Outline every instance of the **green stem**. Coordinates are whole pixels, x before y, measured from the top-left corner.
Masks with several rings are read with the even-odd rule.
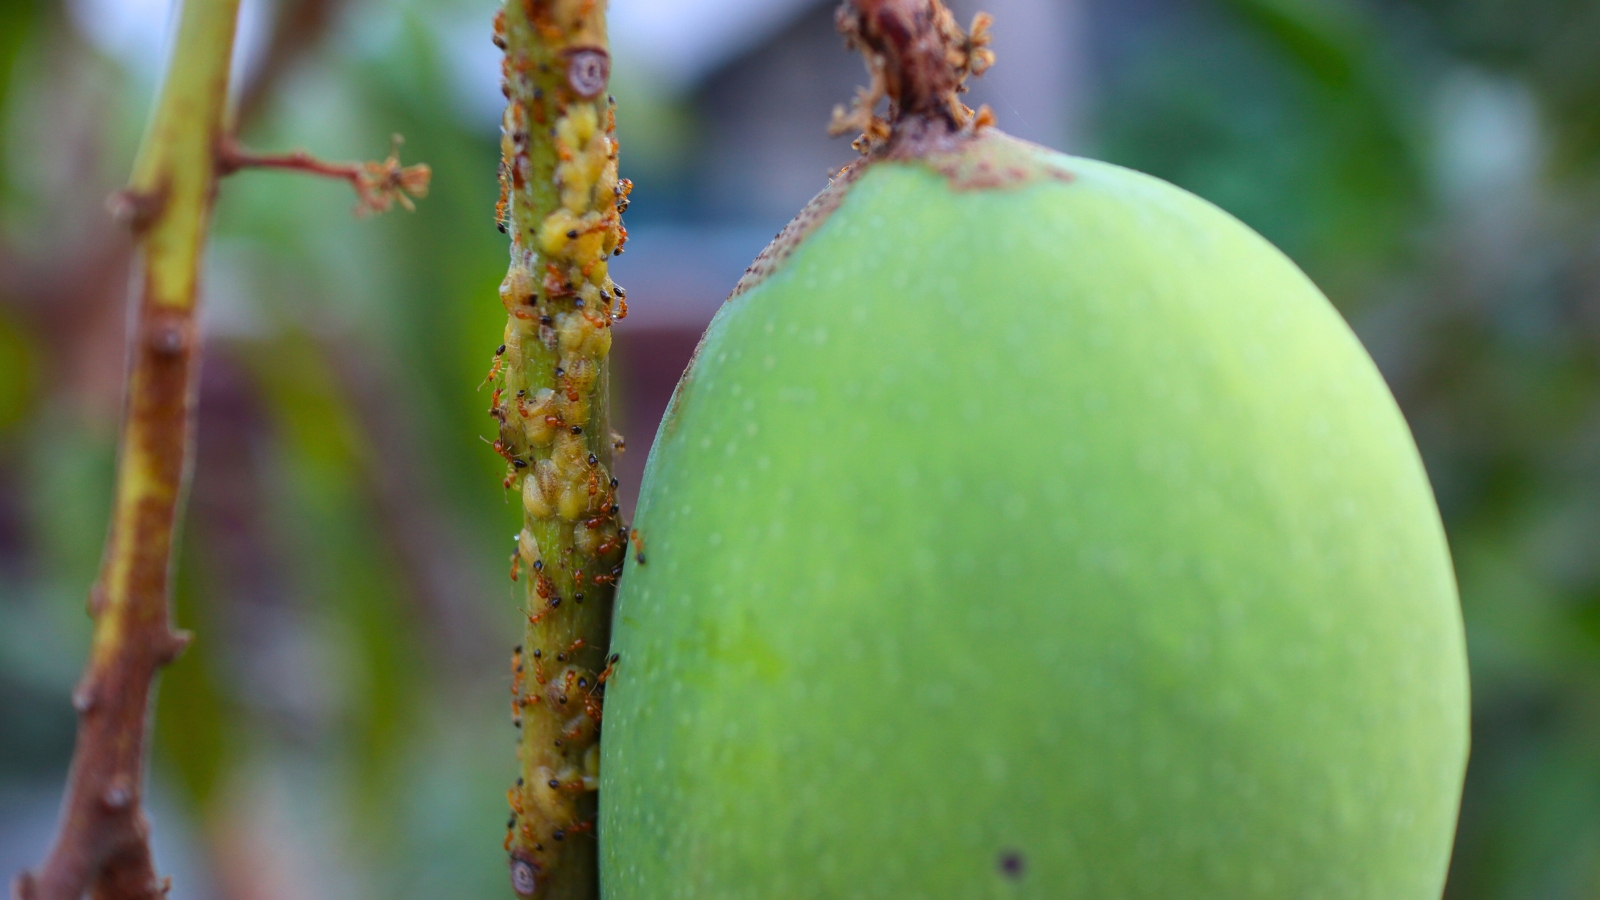
[[[513,716],[521,728],[520,778],[509,794],[513,817],[507,836],[513,886],[523,897],[597,897],[594,824],[599,732],[612,599],[628,536],[617,515],[608,404],[610,325],[627,311],[622,292],[608,277],[607,261],[627,239],[619,217],[631,185],[618,179],[613,103],[605,91],[609,68],[603,1],[597,0],[508,0],[496,20],[495,42],[505,50],[501,225],[512,236],[511,265],[499,292],[508,316],[491,413],[500,424],[496,447],[509,462],[505,484],[522,498],[524,524],[513,557],[513,579],[525,573],[527,628],[513,662]]]
[[[87,889],[99,900],[161,900],[166,889],[155,873],[147,840],[149,828],[141,807],[149,695],[156,672],[179,653],[187,639],[170,628],[168,583],[174,531],[189,466],[193,397],[200,350],[195,318],[198,271],[215,185],[214,151],[223,130],[238,0],[186,0],[166,78],[127,189],[119,195],[121,213],[130,221],[143,255],[143,291],[130,335],[130,368],[112,521],[98,579],[89,603],[94,629],[89,663],[74,697],[80,725],[59,830],[53,847],[37,873],[20,876],[16,893],[24,900],[78,900]]]

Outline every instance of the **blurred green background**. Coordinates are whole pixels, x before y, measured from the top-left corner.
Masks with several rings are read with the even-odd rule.
[[[403,158],[433,165],[434,190],[415,213],[356,221],[342,186],[272,173],[244,173],[223,184],[205,276],[206,353],[196,467],[177,580],[178,619],[199,638],[160,683],[152,796],[159,856],[180,898],[509,896],[500,844],[514,745],[504,694],[519,618],[505,568],[518,512],[502,495],[481,382],[504,318],[494,289],[505,268],[505,239],[494,230],[498,59],[489,41],[490,0],[246,0],[237,71],[240,132],[257,149],[304,147],[328,158],[381,158],[394,131],[405,135]],[[1013,133],[1157,174],[1223,205],[1288,251],[1328,293],[1373,353],[1410,420],[1436,487],[1459,572],[1474,680],[1473,754],[1448,898],[1600,900],[1600,3],[1593,0],[998,0],[954,7],[995,11],[999,65],[975,93]],[[74,731],[69,697],[89,635],[84,606],[105,529],[120,398],[130,250],[103,203],[125,176],[159,75],[169,16],[168,0],[0,0],[0,871],[36,863],[48,841]],[[617,331],[619,429],[633,439],[621,473],[634,486],[660,410],[705,321],[764,242],[852,152],[822,135],[828,112],[863,76],[831,31],[829,1],[612,0],[623,173],[637,181],[628,254],[614,268],[635,313]]]

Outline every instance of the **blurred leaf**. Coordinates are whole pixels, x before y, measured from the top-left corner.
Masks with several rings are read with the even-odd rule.
[[[390,835],[404,752],[418,723],[429,671],[421,650],[413,606],[405,601],[389,548],[368,518],[373,512],[362,493],[361,465],[382,465],[382,449],[365,446],[354,424],[358,420],[341,399],[337,381],[320,355],[318,343],[302,332],[290,331],[251,355],[250,366],[261,386],[278,434],[282,435],[283,470],[293,479],[272,515],[290,529],[286,532],[306,570],[300,577],[315,589],[311,604],[321,630],[339,639],[340,665],[330,675],[343,681],[327,691],[343,700],[339,711],[344,752],[342,767],[364,826],[363,840],[380,843]]]
[[[1555,138],[1555,169],[1565,176],[1593,183],[1600,174],[1593,163],[1600,158],[1600,67],[1595,61],[1600,42],[1600,4],[1589,0],[1413,0],[1405,5],[1426,15],[1460,55],[1496,69],[1521,73],[1535,82],[1546,105],[1546,122]]]
[[[216,659],[222,634],[216,616],[207,614],[207,606],[196,587],[194,539],[186,534],[179,558],[174,593],[174,617],[177,627],[194,632],[197,637],[179,658],[160,675],[159,702],[155,705],[154,756],[191,809],[203,812],[212,803],[227,767],[240,765],[238,737],[248,724],[240,720],[242,710],[225,702],[226,691],[215,682],[216,673],[228,671]]]
[[[1306,71],[1327,87],[1347,91],[1356,86],[1358,71],[1367,64],[1370,48],[1362,45],[1362,34],[1369,31],[1359,19],[1355,7],[1321,0],[1223,0],[1225,5],[1280,46]]]
[[[16,426],[27,412],[33,389],[34,352],[29,337],[8,313],[4,307],[0,305],[0,439]]]
[[[1421,103],[1404,88],[1416,80],[1393,66],[1399,49],[1379,22],[1365,16],[1360,4],[1327,0],[1223,0],[1241,19],[1279,50],[1311,82],[1319,86],[1317,114],[1329,128],[1323,139],[1331,151],[1328,173],[1340,198],[1321,207],[1338,244],[1321,250],[1346,259],[1356,254],[1387,255],[1403,239],[1405,219],[1418,217],[1423,185],[1422,137],[1414,123]]]
[[[30,39],[40,3],[35,0],[0,0],[0,122],[4,122],[4,116],[9,105],[12,77],[16,68],[17,58]],[[5,142],[0,140],[0,188],[5,185]]]

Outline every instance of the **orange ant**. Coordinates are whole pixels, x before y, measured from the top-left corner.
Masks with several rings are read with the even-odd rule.
[[[536,647],[531,653],[535,680],[538,685],[543,686],[548,683],[542,666],[542,651]]]
[[[613,653],[607,660],[607,664],[604,670],[597,676],[595,685],[585,693],[584,703],[586,715],[598,725],[602,719],[604,696],[604,685],[614,674],[615,668],[620,658],[618,654]]]
[[[602,720],[604,697],[604,684],[613,675],[616,662],[618,658],[614,653],[609,659],[606,668],[597,676],[595,685],[585,692],[584,703],[586,715],[598,725]]]
[[[513,812],[507,823],[507,833],[503,843],[503,849],[509,851],[513,840],[517,833],[517,826],[520,819],[521,829],[525,837],[531,821],[522,814],[520,795],[516,793],[516,788],[510,788],[507,793]],[[523,779],[518,778],[519,788]]]
[[[506,344],[501,344],[495,352],[493,361],[490,369],[484,381],[480,384],[479,389],[495,380],[502,370],[506,348]],[[495,396],[497,404],[499,394],[497,391]]]
[[[625,548],[628,540],[628,529],[621,528],[595,549],[595,557],[603,559],[611,555],[620,548]],[[599,523],[605,521],[599,517],[588,521]],[[591,529],[598,525],[590,525]]]
[[[602,496],[598,506],[592,503],[590,509],[598,509],[599,515],[589,518],[585,523],[591,529],[599,525],[588,525],[589,522],[601,523],[614,519],[619,510],[616,501],[616,478],[611,478],[609,484],[605,485],[606,493]],[[587,488],[591,499],[602,490],[603,470],[596,468],[589,473]]]
[[[589,722],[582,718],[578,718],[570,728],[563,733],[563,738],[570,742],[575,742],[582,736],[589,726]],[[590,703],[589,698],[586,695],[585,700],[586,714]],[[598,718],[590,714],[588,719],[598,723]]]
[[[480,435],[480,440],[489,445],[499,455],[506,459],[509,463],[506,476],[501,484],[504,490],[509,491],[517,476],[519,469],[527,465],[524,460],[520,466],[516,464],[520,461],[511,455],[504,440],[498,440],[491,442]]]
[[[493,450],[504,458],[515,468],[523,468],[527,466],[526,462],[513,455],[510,443],[502,438],[494,441],[490,444]]]
[[[547,263],[543,284],[545,292],[548,297],[564,296],[571,292],[570,283],[566,277],[554,263]]]
[[[582,314],[587,322],[595,328],[608,328],[611,324],[611,318],[609,309],[606,310],[603,316],[592,315],[588,308],[582,308]]]
[[[566,663],[571,657],[575,655],[576,651],[587,645],[585,639],[580,637],[574,640],[565,651],[559,652],[556,656],[556,661],[562,663]]]
[[[562,682],[560,698],[561,702],[565,703],[566,699],[569,695],[574,681],[579,678],[578,671],[574,668],[568,668]]]

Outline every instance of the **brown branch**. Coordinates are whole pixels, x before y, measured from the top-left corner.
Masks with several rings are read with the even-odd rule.
[[[78,737],[57,841],[36,875],[22,874],[15,889],[20,900],[76,900],[88,888],[96,898],[163,898],[167,886],[156,877],[148,845],[149,825],[141,809],[146,708],[155,671],[177,657],[188,637],[170,630],[167,607],[169,558],[186,455],[196,339],[192,314],[158,310],[149,301],[141,305],[124,435],[123,459],[136,458],[148,467],[138,494],[119,483],[117,509],[101,573],[90,597],[90,612],[97,622],[90,665],[72,699],[79,716]]]
[[[79,900],[87,890],[98,900],[161,900],[168,885],[156,875],[148,843],[149,825],[142,808],[146,721],[153,678],[183,648],[188,638],[172,630],[169,620],[169,574],[174,533],[188,469],[198,352],[195,315],[199,261],[215,186],[211,156],[222,126],[239,0],[186,0],[165,85],[136,163],[130,187],[123,195],[144,256],[143,289],[130,339],[130,366],[112,521],[98,579],[88,605],[94,624],[90,660],[72,701],[79,714],[79,730],[55,843],[37,872],[20,874],[13,889],[20,900]]]
[[[403,139],[395,134],[389,156],[381,161],[334,163],[323,161],[302,150],[276,154],[257,153],[244,148],[235,138],[229,137],[219,141],[216,157],[218,175],[226,176],[247,168],[276,169],[347,181],[358,196],[356,215],[362,216],[387,212],[397,202],[409,212],[415,209],[412,199],[426,197],[432,171],[427,164],[399,165],[398,148]]]
[[[272,37],[252,79],[241,87],[235,118],[242,126],[255,120],[260,116],[276,86],[330,29],[346,0],[286,0],[277,4]]]
[[[188,637],[172,631],[168,606],[173,535],[182,505],[192,453],[194,394],[199,358],[196,312],[198,268],[218,173],[227,84],[239,0],[185,0],[174,53],[152,124],[142,145],[130,187],[112,198],[113,213],[133,231],[144,257],[143,290],[129,339],[132,343],[113,519],[89,610],[95,624],[91,657],[73,701],[81,722],[55,840],[41,867],[16,879],[13,893],[23,900],[78,900],[86,891],[99,900],[160,900],[169,885],[156,874],[148,843],[149,825],[142,808],[146,728],[154,676],[185,646]],[[360,164],[357,186],[365,208],[380,209],[426,191],[427,167],[400,167],[394,154],[384,162]],[[248,154],[239,154],[233,169],[255,162]],[[22,278],[8,264],[6,281]]]

